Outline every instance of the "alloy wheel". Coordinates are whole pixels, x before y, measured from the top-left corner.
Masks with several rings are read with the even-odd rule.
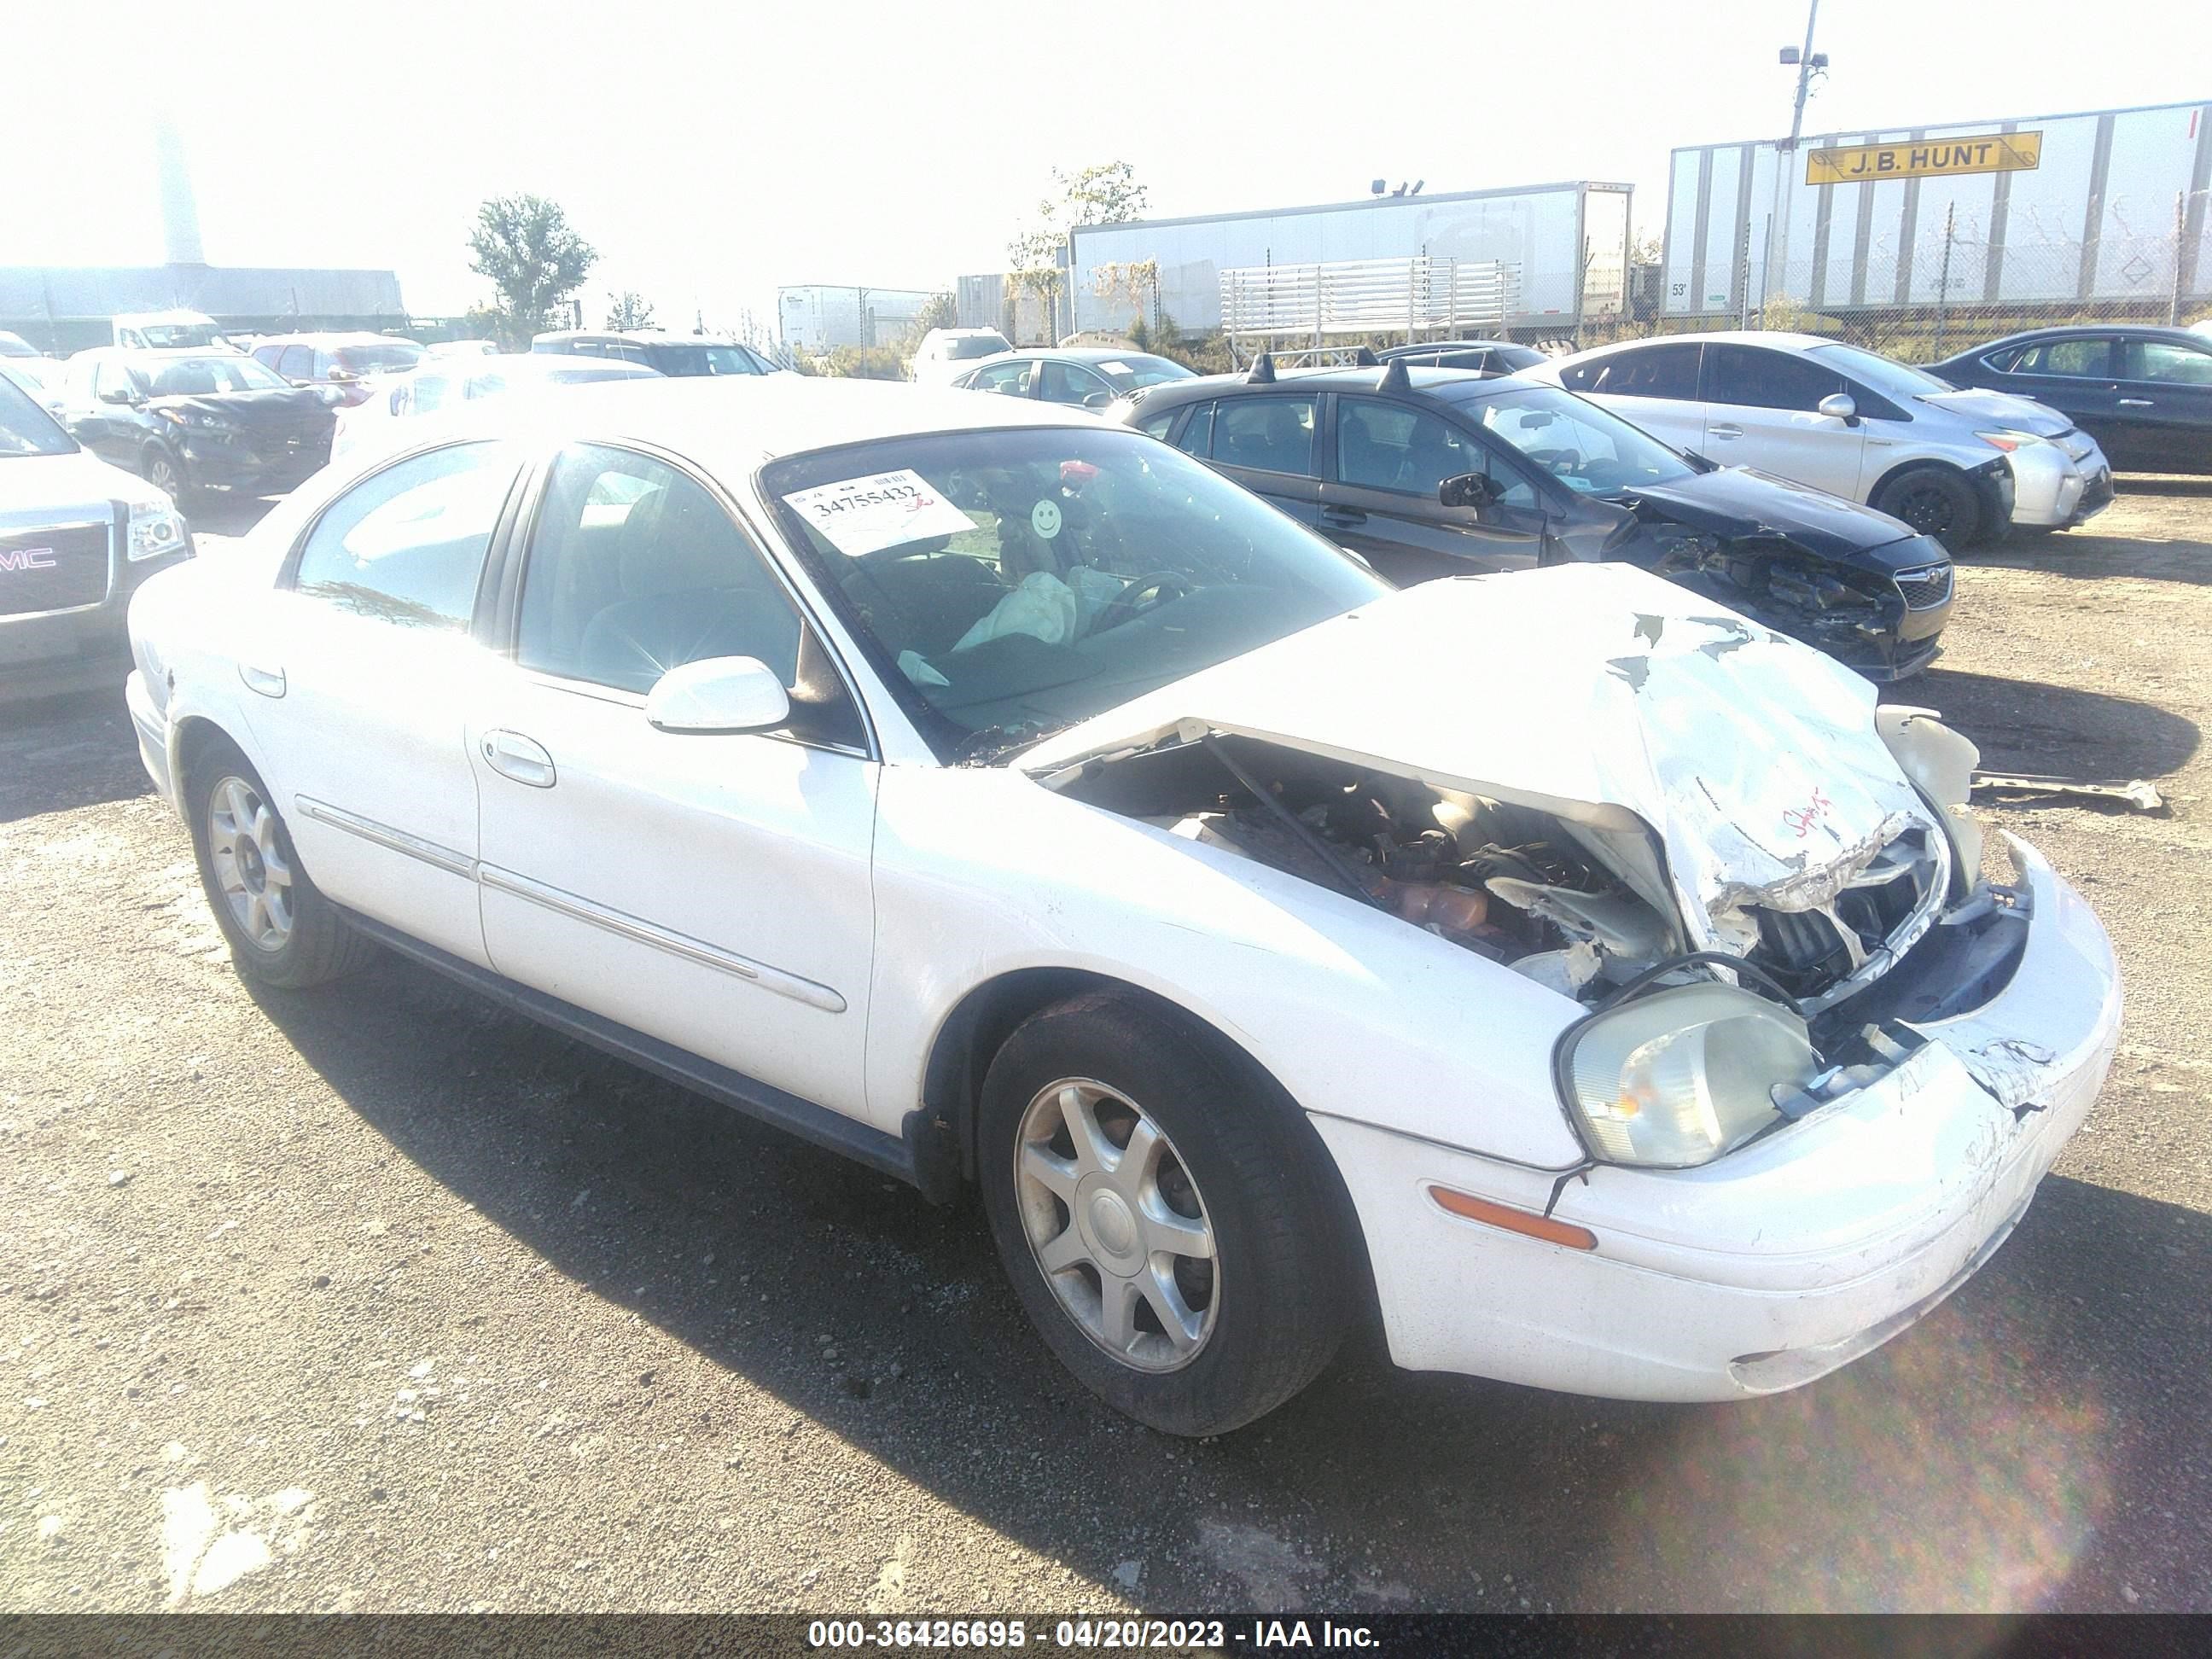
[[[157,453],[149,461],[147,471],[148,480],[156,489],[170,498],[173,504],[179,500],[183,488],[182,477],[176,464],[165,454]]]
[[[1954,527],[1953,504],[1946,492],[1931,485],[1909,489],[1900,501],[1897,515],[1917,532],[1940,538]]]
[[[282,951],[292,935],[295,920],[292,870],[278,837],[276,817],[253,784],[233,774],[219,780],[210,794],[208,811],[209,846],[216,881],[234,921],[249,942],[264,951]]]
[[[1122,1364],[1152,1373],[1176,1370],[1195,1359],[1216,1326],[1220,1302],[1214,1231],[1195,1184],[1167,1135],[1141,1107],[1091,1079],[1063,1079],[1039,1091],[1025,1110],[1014,1150],[1016,1196],[1034,1260],[1061,1307],[1091,1340]]]

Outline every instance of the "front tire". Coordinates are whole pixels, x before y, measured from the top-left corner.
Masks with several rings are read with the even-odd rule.
[[[1962,475],[1947,466],[1925,465],[1909,468],[1884,483],[1869,504],[1940,543],[1951,551],[2001,533],[2006,526],[1983,526],[1981,504],[1972,484]]]
[[[226,741],[199,757],[185,779],[187,808],[202,886],[240,975],[275,989],[306,989],[336,980],[360,968],[372,951],[368,942],[349,928],[338,908],[318,890],[300,866],[288,830],[253,768]]]
[[[1031,1017],[994,1058],[984,1084],[978,1128],[983,1202],[1002,1261],[1027,1316],[1062,1363],[1112,1407],[1151,1427],[1182,1437],[1218,1434],[1250,1422],[1298,1393],[1328,1364],[1351,1321],[1356,1254],[1346,1203],[1326,1149],[1297,1107],[1268,1082],[1248,1076],[1216,1039],[1134,995],[1103,992],[1068,1000]]]
[[[165,445],[151,443],[141,456],[141,471],[147,482],[167,495],[180,513],[198,496],[181,461],[169,453]]]

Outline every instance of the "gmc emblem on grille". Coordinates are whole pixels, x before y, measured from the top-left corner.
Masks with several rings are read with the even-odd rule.
[[[0,572],[52,569],[57,567],[54,549],[48,547],[0,549]]]

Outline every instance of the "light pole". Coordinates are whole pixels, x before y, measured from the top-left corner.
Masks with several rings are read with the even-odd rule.
[[[1814,72],[1827,70],[1826,54],[1815,54],[1812,49],[1819,0],[1809,0],[1807,29],[1802,50],[1784,47],[1780,53],[1780,63],[1798,67],[1789,139],[1777,151],[1772,195],[1765,239],[1760,294],[1761,322],[1765,325],[1769,295],[1774,285],[1778,246],[1786,251],[1787,237],[1781,226],[1784,172],[1794,155],[1801,137],[1803,115]]]

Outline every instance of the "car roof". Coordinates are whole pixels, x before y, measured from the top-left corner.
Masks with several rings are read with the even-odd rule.
[[[532,343],[614,342],[647,345],[741,346],[744,343],[732,337],[712,334],[680,334],[658,330],[608,331],[578,330],[543,332],[532,337]]]
[[[1164,382],[1146,388],[1145,407],[1152,409],[1209,396],[1262,395],[1267,392],[1316,387],[1344,392],[1378,392],[1386,369],[1376,365],[1283,371],[1272,381],[1254,382],[1245,374],[1221,374]],[[1403,391],[1455,404],[1507,389],[1528,387],[1539,384],[1512,375],[1502,375],[1462,368],[1407,365]]]
[[[780,374],[767,376],[628,378],[567,387],[560,399],[496,400],[424,418],[422,430],[434,435],[442,427],[458,436],[502,434],[522,437],[575,434],[584,430],[607,440],[628,437],[664,446],[730,476],[742,476],[765,461],[798,453],[908,435],[1022,427],[1064,427],[1097,430],[1104,424],[1086,410],[912,383]]]
[[[1848,341],[1804,332],[1781,331],[1729,330],[1648,337],[1594,347],[1575,355],[1578,358],[1589,358],[1635,348],[1664,344],[1730,343],[1762,346],[1789,350],[1802,350],[1817,347],[1847,344]]]
[[[995,355],[996,358],[1054,358],[1079,363],[1120,361],[1133,356],[1157,356],[1161,355],[1141,348],[1079,347],[1040,347],[1016,349]]]
[[[419,343],[402,336],[386,335],[364,331],[318,331],[263,336],[256,339],[256,347],[293,344],[337,345],[394,344],[421,347]]]
[[[1956,356],[1978,356],[1999,348],[2037,340],[2089,336],[2111,336],[2185,343],[2202,348],[2205,337],[2187,328],[2157,325],[2077,323],[2019,331],[1970,349]]]
[[[411,374],[468,377],[492,372],[549,376],[588,370],[611,378],[667,378],[649,366],[622,361],[551,353],[521,352],[453,354],[434,358],[427,356]]]

